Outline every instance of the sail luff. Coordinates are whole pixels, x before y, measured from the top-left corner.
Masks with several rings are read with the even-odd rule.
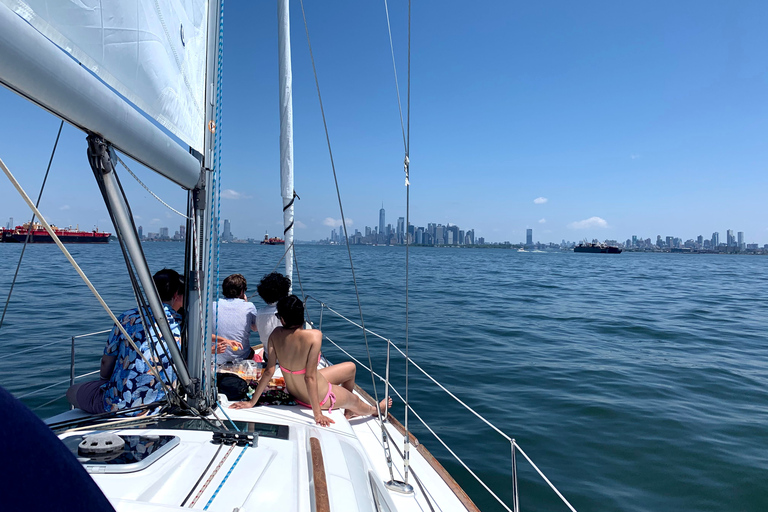
[[[159,128],[153,124],[123,99],[3,4],[0,11],[0,83],[84,131],[98,134],[110,142],[120,151],[183,187],[191,190],[197,183],[200,173],[200,162]]]
[[[293,281],[294,206],[293,145],[292,85],[291,49],[290,42],[290,29],[289,0],[278,0],[278,40],[279,62],[280,116],[280,159],[281,193],[283,205],[284,238],[287,249],[285,257],[285,275]]]

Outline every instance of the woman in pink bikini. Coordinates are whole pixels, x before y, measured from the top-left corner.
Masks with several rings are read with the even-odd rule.
[[[317,365],[321,357],[322,332],[314,329],[304,329],[304,305],[297,296],[291,295],[280,300],[277,304],[277,315],[283,327],[277,327],[269,337],[267,365],[252,399],[233,404],[230,408],[250,408],[254,406],[267,386],[275,371],[275,363],[279,361],[288,391],[292,394],[298,403],[312,409],[316,423],[322,426],[328,426],[335,421],[321,413],[323,409],[331,411],[335,408],[345,409],[345,417],[350,418],[356,416],[377,415],[376,407],[367,404],[354,394],[356,366],[351,362],[345,362],[318,370]],[[392,401],[391,397],[387,405],[383,399],[379,405],[384,416]]]

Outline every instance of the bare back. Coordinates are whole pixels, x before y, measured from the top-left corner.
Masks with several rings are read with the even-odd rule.
[[[276,327],[269,338],[269,348],[274,350],[281,367],[288,391],[299,400],[309,403],[310,399],[305,378],[314,377],[316,381],[316,396],[322,397],[326,394],[328,387],[328,381],[317,369],[321,348],[322,334],[319,330],[311,329]],[[290,373],[285,369],[302,373]],[[330,404],[326,403],[322,408],[327,408]]]

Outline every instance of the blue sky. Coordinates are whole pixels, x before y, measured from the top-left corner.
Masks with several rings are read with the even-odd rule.
[[[768,3],[762,2],[467,2],[414,2],[413,10],[411,129],[411,223],[454,223],[492,241],[523,241],[528,227],[538,241],[678,236],[684,240],[727,230],[744,231],[748,243],[768,244],[768,221],[762,207],[768,187],[768,37]],[[353,230],[376,225],[382,201],[390,223],[405,215],[403,148],[383,2],[315,2],[307,0],[306,8],[345,212]],[[280,234],[282,221],[279,183],[276,3],[230,1],[226,4],[222,218],[231,219],[233,233],[240,237]],[[326,238],[340,217],[298,1],[292,3],[296,180],[298,240]],[[85,135],[66,125],[41,206],[46,218],[58,224],[111,229],[86,159]],[[32,196],[37,193],[60,121],[1,88],[0,155]],[[173,232],[181,222],[126,175],[122,179],[145,233],[167,225]],[[389,4],[403,102],[405,98],[407,3],[393,0]],[[4,178],[0,183],[0,221],[27,219],[30,213]],[[186,197],[179,189],[136,165],[139,176],[167,202],[182,210]]]

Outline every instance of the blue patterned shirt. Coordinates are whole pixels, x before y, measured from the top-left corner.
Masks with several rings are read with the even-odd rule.
[[[135,407],[156,402],[164,398],[165,394],[161,385],[156,379],[145,362],[124,338],[116,325],[112,330],[103,355],[117,357],[114,370],[109,380],[105,385],[104,408],[106,412]],[[118,320],[148,361],[153,364],[163,381],[175,387],[177,378],[172,366],[170,357],[161,343],[157,343],[155,337],[147,338],[138,307],[119,315]],[[165,313],[178,347],[180,343],[180,331],[179,322],[181,318],[169,305],[164,304]],[[151,313],[147,312],[146,317],[151,318]]]

